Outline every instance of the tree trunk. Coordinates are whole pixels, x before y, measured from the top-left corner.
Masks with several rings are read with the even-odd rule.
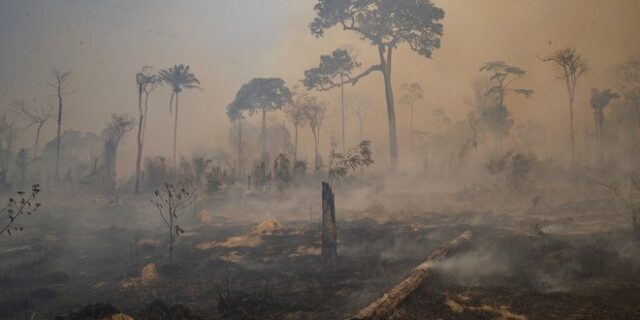
[[[345,127],[345,115],[344,94],[344,85],[340,85],[341,105],[341,111],[342,131],[342,152],[345,153],[346,151]],[[341,83],[345,82],[344,81],[344,76],[342,75],[340,77],[341,79]]]
[[[173,225],[174,225],[173,217],[173,213],[174,212],[170,211],[170,222],[169,229],[170,233],[169,252],[169,258],[170,262],[169,265],[172,266],[173,264],[173,255],[174,235],[174,229]]]
[[[38,125],[36,132],[36,135],[34,145],[34,152],[33,150],[34,156],[34,160],[37,156],[37,148],[39,143],[39,139],[42,127],[44,126],[45,122],[40,122]]]
[[[62,115],[63,104],[62,99],[62,94],[60,85],[58,85],[57,93],[58,101],[58,106],[57,129],[57,136],[56,153],[55,182],[59,182],[59,167],[60,157],[61,137]]]
[[[147,92],[145,92],[144,105],[144,117],[143,126],[142,139],[144,143],[144,141],[146,130],[146,125],[148,110],[148,103],[149,93]]]
[[[604,166],[604,110],[596,110],[596,129],[598,148],[598,164],[602,169]]]
[[[360,116],[358,120],[359,124],[359,141],[362,141],[363,139],[363,120]]]
[[[107,140],[104,144],[104,156],[105,160],[104,167],[104,176],[103,180],[105,191],[110,192],[115,189],[116,179],[116,168],[117,146],[117,142],[111,140]]]
[[[430,255],[429,258],[422,263],[412,271],[408,277],[377,300],[362,310],[356,315],[349,319],[387,319],[391,314],[406,298],[409,295],[416,290],[419,286],[430,274],[432,268],[437,261],[447,257],[459,250],[464,245],[470,241],[472,237],[471,231],[466,231],[448,244],[439,248]]]
[[[173,152],[173,163],[177,168],[177,157],[176,159],[177,151],[176,153],[177,147],[177,142],[178,122],[178,114],[179,110],[178,109],[179,105],[178,101],[179,97],[179,93],[177,91],[175,94],[175,114],[174,131]]]
[[[241,178],[244,174],[244,166],[242,150],[242,120],[238,118],[238,174]]]
[[[294,155],[293,160],[294,158],[293,164],[295,170],[295,168],[297,163],[297,159],[298,141],[298,124],[296,123],[294,123],[294,136],[295,134],[294,141]]]
[[[414,106],[412,103],[410,106],[410,151],[413,156],[414,148],[414,133],[413,126],[414,110]]]
[[[266,140],[267,142],[266,135],[266,110],[264,107],[262,110],[262,153],[263,159],[266,159]]]
[[[569,107],[570,115],[570,132],[571,154],[571,163],[572,169],[575,175],[577,172],[577,164],[575,150],[575,143],[574,122],[574,114],[573,101],[573,97],[570,97]]]
[[[314,138],[314,163],[315,171],[317,172],[319,169],[319,146],[318,148],[319,142],[318,134],[313,126],[311,128]]]
[[[137,146],[136,168],[135,179],[135,186],[134,191],[136,194],[139,193],[140,185],[140,174],[142,154],[143,140],[142,131],[143,133],[144,114],[142,106],[142,95],[143,91],[142,89],[142,85],[140,85],[139,90],[138,104],[139,110],[139,121],[138,125]]]
[[[385,93],[388,115],[389,144],[390,150],[390,167],[391,171],[395,171],[398,166],[398,158],[397,135],[393,90],[391,80],[392,47],[388,46],[386,57],[385,59],[385,46],[380,45],[379,48],[379,53],[381,64],[383,68],[382,72],[384,79]]]
[[[335,221],[335,209],[334,194],[329,184],[329,183],[322,181],[322,244],[321,255],[323,262],[331,263],[335,263],[337,259],[337,231]]]

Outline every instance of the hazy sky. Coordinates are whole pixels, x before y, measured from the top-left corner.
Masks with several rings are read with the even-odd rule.
[[[73,70],[70,88],[77,88],[77,92],[65,98],[69,113],[65,115],[64,128],[100,132],[111,113],[128,113],[137,117],[135,74],[144,65],[152,65],[157,70],[176,64],[188,64],[202,83],[203,91],[190,91],[181,95],[179,150],[186,154],[197,148],[228,147],[228,122],[224,111],[239,87],[253,77],[282,77],[291,85],[298,83],[304,70],[316,64],[319,56],[341,46],[351,47],[365,66],[375,62],[375,50],[356,37],[337,29],[321,39],[313,38],[307,27],[314,15],[314,0],[234,0],[184,1],[164,0],[142,1],[90,0],[0,0],[0,106],[5,107],[13,100],[22,99],[42,104],[51,101],[51,90],[47,85],[52,67]],[[532,99],[508,98],[506,103],[514,113],[517,121],[532,118],[562,132],[567,118],[566,95],[551,66],[542,63],[535,57],[565,46],[574,46],[589,59],[593,69],[579,89],[576,105],[579,122],[590,123],[591,115],[587,105],[590,87],[611,87],[607,74],[611,67],[632,55],[640,53],[640,1],[562,0],[500,0],[486,1],[468,0],[433,1],[445,10],[444,35],[441,48],[434,53],[433,59],[424,59],[402,46],[394,57],[393,81],[397,92],[402,82],[416,81],[422,84],[426,100],[416,114],[416,127],[430,131],[428,107],[441,107],[455,119],[462,119],[468,110],[463,101],[470,93],[470,80],[479,76],[478,69],[486,61],[503,60],[529,71],[520,84],[536,91]],[[162,87],[153,92],[150,102],[147,154],[171,154],[172,118],[169,114],[169,88]],[[375,106],[366,130],[380,148],[386,148],[386,115],[384,107],[382,82],[379,75],[373,74],[353,88],[347,88],[347,93],[357,91],[374,97]],[[134,133],[123,140],[119,165],[126,172],[131,170],[135,155]],[[43,141],[51,140],[56,127],[52,121],[43,134]],[[406,127],[408,113],[399,105],[399,126]],[[338,92],[328,92],[322,98],[336,105]],[[333,111],[327,125],[334,126],[338,123],[337,113]],[[350,138],[355,143],[356,130],[352,128]],[[311,148],[302,150],[310,155]]]

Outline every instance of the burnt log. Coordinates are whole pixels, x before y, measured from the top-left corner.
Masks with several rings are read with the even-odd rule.
[[[334,263],[337,259],[337,231],[335,221],[335,207],[334,194],[328,182],[322,182],[322,242],[321,255],[323,262]]]
[[[472,234],[470,231],[466,231],[448,244],[439,248],[430,255],[428,259],[412,270],[409,276],[404,280],[393,288],[389,290],[378,299],[349,319],[353,320],[376,319],[387,319],[394,310],[413,292],[417,289],[420,285],[429,275],[436,262],[450,256],[471,240]]]

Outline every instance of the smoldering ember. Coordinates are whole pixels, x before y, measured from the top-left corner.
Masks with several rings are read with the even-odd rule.
[[[117,320],[265,319],[269,320],[434,319],[640,319],[640,18],[640,1],[388,0],[103,0],[0,0],[0,200],[5,201],[0,210],[0,319]]]

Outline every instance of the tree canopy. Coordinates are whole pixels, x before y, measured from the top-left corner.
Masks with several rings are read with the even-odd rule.
[[[400,44],[406,42],[412,50],[423,56],[430,58],[433,50],[440,47],[440,39],[443,34],[443,27],[440,22],[444,17],[444,11],[436,6],[429,0],[319,0],[314,8],[317,16],[310,25],[311,32],[317,37],[323,36],[325,31],[335,26],[358,33],[362,38],[370,41],[372,45],[378,45],[395,47]]]
[[[487,90],[486,95],[496,94],[501,105],[505,94],[509,91],[512,91],[523,96],[528,97],[532,95],[534,91],[523,88],[511,88],[512,83],[523,76],[526,72],[518,67],[507,64],[503,61],[495,61],[486,63],[480,69],[481,73],[483,70],[492,74],[490,78],[495,84]]]
[[[302,82],[307,89],[316,89],[321,91],[328,90],[334,87],[342,85],[342,83],[345,79],[349,79],[352,71],[360,65],[358,62],[353,59],[347,50],[343,49],[336,49],[329,55],[321,55],[319,65],[304,72],[305,77]]]
[[[410,106],[414,104],[419,100],[423,100],[423,92],[420,84],[416,82],[410,83],[405,83],[401,85],[402,95],[399,101],[403,104]]]
[[[233,120],[242,117],[243,112],[251,114],[261,111],[267,111],[278,110],[282,108],[286,105],[291,102],[292,96],[291,92],[282,79],[278,78],[256,78],[243,85],[237,93],[234,100],[227,106],[227,114],[229,118]]]
[[[171,85],[173,92],[177,93],[181,92],[183,88],[192,89],[196,88],[200,90],[200,81],[196,78],[194,74],[190,72],[190,66],[180,65],[175,65],[167,69],[164,69],[159,72],[159,76],[161,77],[162,81],[170,85]],[[137,76],[137,80],[146,80],[138,77],[140,75],[144,75],[139,73]]]
[[[592,91],[590,100],[590,104],[596,113],[600,113],[603,112],[604,108],[610,104],[611,100],[621,97],[620,95],[614,92],[609,89],[601,90],[597,88],[592,88]]]

